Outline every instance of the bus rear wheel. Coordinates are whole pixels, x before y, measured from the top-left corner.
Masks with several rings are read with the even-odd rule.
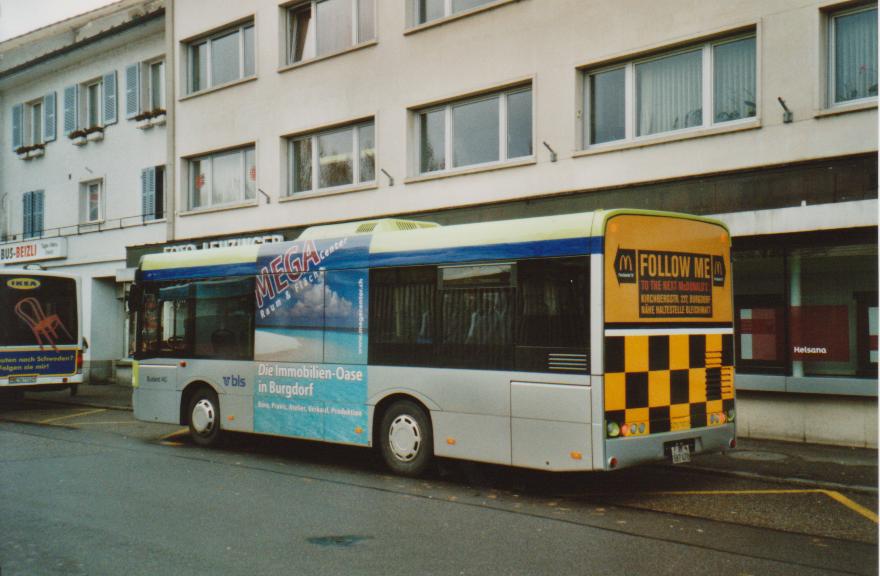
[[[427,469],[433,457],[433,434],[430,420],[424,410],[414,402],[406,400],[400,400],[391,405],[383,415],[380,432],[380,447],[384,462],[392,472],[402,476],[415,477],[422,475]]]
[[[194,442],[202,447],[214,446],[218,444],[220,435],[220,418],[219,401],[216,393],[211,388],[200,388],[191,398],[188,409],[190,434]]]

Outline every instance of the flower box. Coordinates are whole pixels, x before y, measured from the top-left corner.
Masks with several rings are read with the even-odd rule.
[[[166,121],[166,114],[163,112],[152,118],[152,125],[154,126],[158,126],[165,125]]]
[[[45,152],[44,148],[40,147],[39,148],[35,148],[31,150],[27,153],[28,159],[36,158],[39,157],[43,156]]]
[[[146,119],[138,120],[136,125],[136,129],[137,128],[141,130],[146,130],[152,127],[153,125],[151,119],[147,118]]]
[[[104,139],[104,135],[103,131],[99,130],[88,133],[86,137],[87,141],[94,142],[100,141]]]
[[[78,136],[71,138],[72,143],[77,146],[83,146],[87,144],[87,138],[84,134],[83,136]]]

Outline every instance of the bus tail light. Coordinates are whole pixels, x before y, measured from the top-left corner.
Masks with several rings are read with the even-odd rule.
[[[76,369],[77,373],[82,372],[83,364],[83,354],[82,350],[77,350],[76,357]]]
[[[619,424],[612,421],[607,423],[607,433],[609,437],[614,438],[618,437],[620,435],[621,431]]]

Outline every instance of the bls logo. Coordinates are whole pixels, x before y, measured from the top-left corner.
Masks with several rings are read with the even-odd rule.
[[[614,267],[617,278],[619,284],[626,283],[636,283],[636,270],[635,266],[636,258],[636,251],[632,249],[628,249],[618,248],[614,263]]]
[[[223,376],[223,382],[224,386],[229,387],[246,387],[246,381],[243,376],[235,375],[230,376]]]

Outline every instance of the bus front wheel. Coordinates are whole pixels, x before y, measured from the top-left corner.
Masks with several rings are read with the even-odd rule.
[[[380,433],[381,451],[384,460],[389,469],[397,474],[412,477],[420,476],[425,472],[433,457],[433,434],[430,420],[424,410],[415,403],[407,400],[401,400],[392,404],[383,416]]]
[[[189,431],[194,442],[202,447],[217,445],[220,434],[220,415],[218,398],[215,392],[208,388],[201,388],[191,398],[188,411],[189,417]]]

